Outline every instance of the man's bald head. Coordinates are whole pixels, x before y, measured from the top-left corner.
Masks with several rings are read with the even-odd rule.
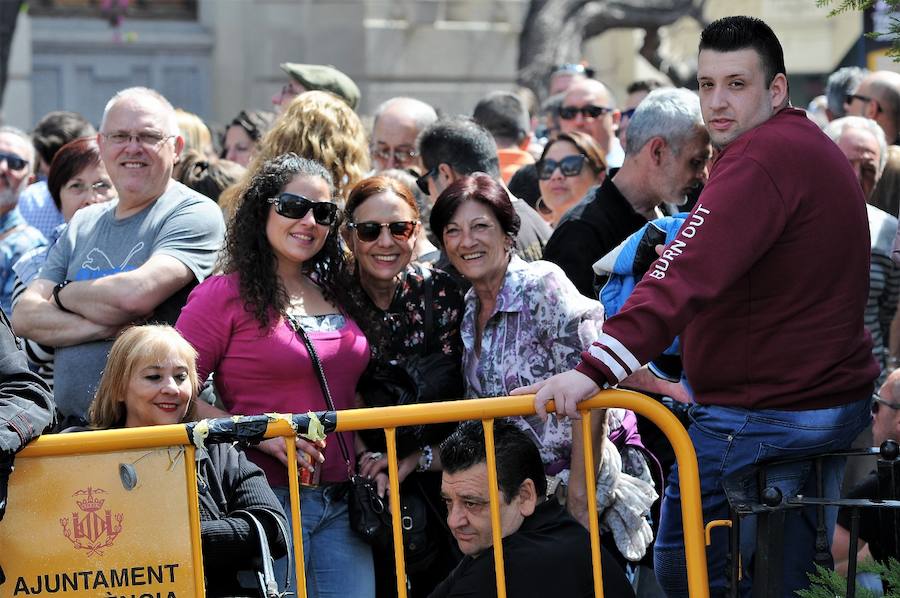
[[[849,102],[845,105],[848,115],[862,116],[873,119],[881,126],[885,133],[889,144],[896,144],[898,135],[900,131],[900,74],[892,71],[875,71],[865,77],[853,94],[848,96]]]
[[[438,119],[435,109],[427,103],[408,97],[394,97],[380,104],[375,111],[370,148],[373,165],[376,171],[398,168],[407,168],[420,165],[415,151],[418,134]]]
[[[611,140],[614,135],[615,128],[619,118],[619,113],[615,108],[615,100],[611,92],[602,82],[592,79],[585,79],[574,83],[565,93],[560,110],[560,122],[562,132],[580,131],[588,134],[595,139],[605,154],[609,153]]]

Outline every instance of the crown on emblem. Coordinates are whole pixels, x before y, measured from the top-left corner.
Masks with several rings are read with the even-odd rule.
[[[86,498],[80,500],[76,500],[76,503],[82,511],[89,512],[94,512],[101,509],[106,499],[99,498],[95,496],[95,493],[103,493],[104,491],[100,489],[93,489],[91,486],[86,489],[75,493],[75,495],[80,495],[87,494]]]

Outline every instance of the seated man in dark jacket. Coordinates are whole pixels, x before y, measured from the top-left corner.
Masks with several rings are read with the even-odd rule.
[[[575,598],[594,596],[590,539],[587,531],[569,515],[557,501],[545,499],[546,483],[542,461],[534,443],[513,424],[498,419],[494,424],[495,449],[500,497],[500,511],[507,595],[522,598],[552,596]],[[455,570],[435,589],[430,598],[475,597],[494,598],[496,591],[485,444],[481,421],[464,422],[442,445],[440,453],[443,468],[442,495],[448,510],[448,524],[464,557]],[[601,560],[604,596],[625,598],[635,596],[622,570],[607,552],[601,548]]]

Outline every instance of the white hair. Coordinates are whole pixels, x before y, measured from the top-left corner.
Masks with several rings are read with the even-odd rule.
[[[30,172],[35,171],[35,159],[36,157],[32,139],[26,132],[16,127],[8,125],[0,126],[0,135],[6,134],[18,137],[23,141],[28,153],[28,156],[22,156],[28,160],[30,167]]]
[[[824,129],[825,134],[837,144],[847,128],[867,131],[874,136],[879,146],[880,156],[877,175],[880,179],[888,158],[888,152],[885,133],[879,124],[873,120],[864,117],[856,116],[847,116],[831,121]]]
[[[638,105],[628,125],[625,150],[627,155],[637,154],[652,139],[658,137],[663,138],[676,154],[680,152],[682,145],[695,135],[698,129],[704,126],[699,97],[693,92],[684,88],[665,88],[651,91]]]
[[[175,110],[171,103],[158,91],[144,87],[131,87],[119,91],[108,101],[104,109],[100,127],[100,131],[105,131],[105,127],[108,115],[111,109],[120,101],[133,98],[150,98],[158,102],[163,109],[163,116],[165,123],[165,134],[180,136],[180,131]]]

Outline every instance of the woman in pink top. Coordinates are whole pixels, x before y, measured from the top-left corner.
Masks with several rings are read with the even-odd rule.
[[[218,395],[227,412],[201,403],[197,408],[200,417],[226,417],[230,415],[325,410],[326,406],[308,351],[287,320],[297,322],[307,331],[322,364],[336,410],[355,407],[355,387],[369,360],[369,344],[352,317],[359,313],[347,292],[346,269],[338,242],[339,209],[333,201],[335,190],[331,175],[321,164],[288,153],[266,162],[248,184],[230,226],[223,262],[223,275],[211,277],[194,289],[175,327],[199,351],[198,371],[202,379],[213,372]],[[371,549],[349,529],[345,483],[349,476],[336,437],[330,437],[327,446],[316,446],[297,438],[299,466],[319,469],[320,485],[301,488],[303,538],[308,597],[349,596],[366,598],[374,596]],[[276,493],[288,509],[285,447],[281,438],[264,441],[247,453],[265,472]],[[346,445],[353,454],[354,435],[343,433]]]

